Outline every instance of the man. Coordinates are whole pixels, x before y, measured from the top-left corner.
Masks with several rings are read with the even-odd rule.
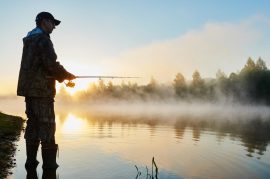
[[[75,79],[74,75],[66,71],[60,63],[56,61],[57,57],[52,43],[50,39],[50,35],[55,27],[60,24],[60,21],[55,19],[52,14],[45,12],[41,12],[36,17],[36,28],[29,32],[23,40],[24,45],[18,82],[17,95],[25,97],[26,106],[27,124],[24,137],[26,140],[26,149],[27,159],[25,165],[26,169],[36,168],[39,162],[36,159],[38,148],[41,141],[42,151],[43,169],[55,169],[59,166],[56,162],[56,154],[59,146],[55,142],[55,123],[54,102],[54,98],[56,93],[55,86],[55,80],[62,82],[66,79],[69,80]]]

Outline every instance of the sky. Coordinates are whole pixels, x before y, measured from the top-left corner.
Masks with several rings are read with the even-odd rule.
[[[177,0],[145,0],[101,0],[97,1],[91,0],[68,0],[56,1],[48,0],[44,1],[24,0],[0,0],[0,19],[1,23],[0,30],[0,67],[1,82],[0,95],[15,94],[23,46],[22,39],[27,33],[35,27],[35,16],[42,11],[51,12],[55,18],[61,20],[61,24],[50,35],[60,62],[68,70],[76,75],[106,75],[129,76],[141,76],[134,81],[140,84],[149,82],[152,76],[162,83],[171,83],[178,72],[182,73],[187,80],[191,80],[193,71],[198,70],[203,78],[214,78],[216,73],[220,69],[228,75],[232,72],[237,72],[243,67],[249,56],[256,61],[260,56],[269,66],[270,62],[270,1],[262,0],[258,1],[246,0],[229,0],[225,1],[217,0],[191,0],[187,1]],[[77,85],[86,84],[90,81],[77,81]]]

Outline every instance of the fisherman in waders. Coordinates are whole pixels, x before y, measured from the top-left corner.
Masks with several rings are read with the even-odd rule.
[[[52,14],[45,12],[41,12],[36,17],[36,28],[29,32],[25,38],[23,38],[23,51],[19,75],[17,90],[17,96],[25,96],[26,110],[26,114],[28,119],[24,137],[26,141],[26,149],[27,159],[25,165],[26,169],[36,169],[39,162],[36,159],[38,148],[41,142],[41,146],[43,163],[42,168],[45,169],[55,169],[59,166],[56,162],[56,154],[59,146],[55,142],[55,131],[56,129],[54,107],[54,98],[56,93],[55,86],[55,80],[62,82],[65,80],[70,80],[75,79],[75,76],[67,71],[65,69],[57,60],[57,56],[54,50],[53,44],[50,38],[50,35],[56,26],[60,24],[60,21],[55,19]],[[52,78],[48,78],[49,75]]]

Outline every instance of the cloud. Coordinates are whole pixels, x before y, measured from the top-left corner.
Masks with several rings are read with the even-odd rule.
[[[191,75],[196,69],[200,71],[203,77],[214,77],[219,68],[227,73],[235,72],[243,67],[248,57],[258,53],[260,44],[264,37],[265,32],[263,28],[266,24],[265,19],[263,21],[258,17],[238,23],[206,23],[202,28],[189,31],[176,38],[164,41],[157,42],[134,49],[129,50],[117,57],[107,61],[103,64],[110,68],[111,73],[126,74],[142,76],[148,81],[152,75],[160,81],[167,82],[172,81],[176,73],[180,72],[184,74],[186,78],[191,79]],[[262,57],[264,54],[260,54]]]

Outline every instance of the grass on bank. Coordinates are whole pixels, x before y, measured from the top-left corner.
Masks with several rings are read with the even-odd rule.
[[[16,150],[15,141],[17,141],[19,137],[21,131],[23,127],[24,119],[20,117],[8,115],[1,112],[0,113],[0,179],[4,178],[9,174],[11,174],[10,169],[16,165],[16,163],[14,157]]]
[[[5,114],[1,112],[0,113],[0,136],[1,134],[6,135],[12,135],[20,133],[23,125],[24,119],[18,116],[14,116]]]

